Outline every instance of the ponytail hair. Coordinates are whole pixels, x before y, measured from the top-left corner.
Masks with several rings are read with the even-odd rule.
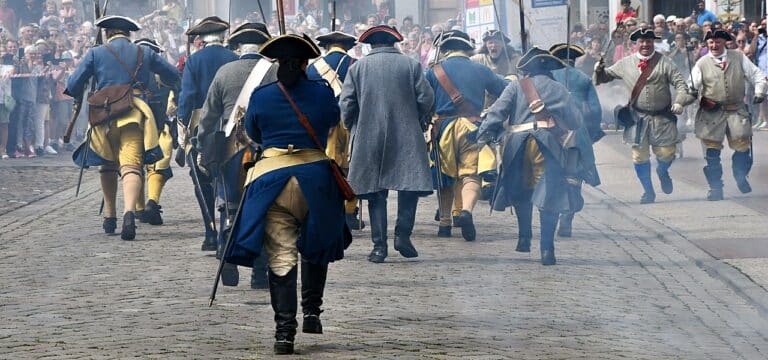
[[[284,59],[280,59],[277,74],[277,80],[287,87],[292,87],[298,82],[301,77],[306,77],[304,66],[307,60],[298,58],[288,58]]]

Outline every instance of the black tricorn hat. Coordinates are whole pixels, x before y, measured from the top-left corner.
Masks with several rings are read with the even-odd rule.
[[[384,25],[379,25],[371,28],[366,31],[360,36],[358,41],[362,43],[375,44],[393,44],[398,42],[403,41],[403,37],[398,31],[395,27]]]
[[[552,55],[562,60],[566,60],[568,59],[572,60],[582,56],[586,53],[584,51],[581,47],[571,44],[560,43],[552,46],[549,51]]]
[[[354,36],[338,31],[334,31],[327,34],[318,36],[316,38],[319,46],[324,47],[334,44],[338,44],[343,45],[351,49],[355,44],[357,40]]]
[[[492,29],[493,30],[489,30],[485,31],[482,35],[482,38],[483,42],[487,41],[491,39],[498,39],[502,41],[506,44],[510,43],[511,39],[508,37],[502,32],[498,30]]]
[[[100,17],[94,24],[98,27],[108,29],[117,29],[124,30],[132,32],[138,31],[142,28],[137,22],[132,19],[128,17],[115,15]]]
[[[705,41],[711,39],[723,39],[726,41],[731,41],[733,40],[733,36],[728,32],[724,30],[719,29],[717,30],[709,30],[706,34],[704,38]]]
[[[517,68],[522,71],[530,73],[537,72],[547,72],[559,69],[564,68],[565,64],[559,59],[553,56],[547,51],[535,46],[534,46],[520,58]]]
[[[238,27],[230,34],[228,42],[230,48],[235,48],[240,44],[261,44],[269,40],[271,37],[265,24],[256,22],[250,22],[242,24]]]
[[[321,55],[320,50],[313,40],[305,34],[301,36],[293,34],[288,34],[272,38],[263,44],[259,52],[267,58],[276,59],[285,59],[289,58],[310,59],[315,58]]]
[[[434,45],[439,47],[443,50],[458,50],[471,51],[475,49],[475,44],[468,34],[459,30],[451,30],[441,33],[435,40]]]
[[[164,49],[154,40],[147,38],[142,38],[134,41],[134,44],[146,46],[150,48],[154,51],[158,53],[164,52]]]
[[[186,31],[186,35],[190,36],[211,34],[212,33],[218,33],[226,31],[229,27],[229,23],[223,20],[216,16],[212,16],[203,19],[197,24]]]
[[[631,33],[630,38],[631,41],[636,41],[640,39],[652,39],[656,40],[662,38],[655,34],[653,29],[647,28],[639,28]]]

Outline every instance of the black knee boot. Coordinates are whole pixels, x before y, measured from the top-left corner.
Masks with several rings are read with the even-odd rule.
[[[558,213],[542,211],[540,209],[541,242],[540,240],[541,260],[542,265],[555,265],[556,263],[554,241],[554,237],[559,215]]]
[[[572,237],[572,222],[574,218],[575,214],[570,212],[561,214],[559,220],[559,224],[558,235],[562,237]]]
[[[515,213],[517,218],[519,235],[518,236],[518,241],[516,249],[517,252],[530,252],[530,248],[532,236],[532,203],[530,202],[523,203],[514,205]]]
[[[301,266],[301,289],[302,299],[301,303],[303,314],[303,319],[302,332],[307,333],[322,334],[322,325],[319,316],[322,312],[321,308],[324,289],[327,277],[328,265],[324,265],[312,264],[302,259]]]
[[[398,210],[395,231],[395,240],[394,247],[401,255],[407,258],[417,257],[418,253],[410,239],[414,227],[416,210],[418,201],[418,197],[414,192],[400,191],[398,194]]]
[[[707,196],[707,200],[712,201],[716,201],[723,200],[723,184],[722,177],[723,171],[720,157],[721,155],[721,150],[710,148],[706,150],[705,158],[708,164],[703,169],[707,181],[710,188]]]
[[[383,195],[377,194],[375,198],[369,199],[368,203],[370,222],[371,235],[373,244],[373,249],[369,255],[368,260],[375,263],[382,263],[387,256],[387,203],[386,194]]]
[[[293,354],[294,350],[294,342],[296,331],[298,325],[296,320],[297,306],[297,268],[293,267],[285,276],[278,276],[269,270],[269,282],[271,302],[275,316],[276,328],[274,348],[274,352],[279,355],[286,354]]]

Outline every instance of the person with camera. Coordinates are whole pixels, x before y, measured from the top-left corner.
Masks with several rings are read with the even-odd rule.
[[[682,113],[685,106],[694,101],[680,72],[672,61],[654,50],[654,41],[660,38],[650,29],[641,28],[630,34],[630,40],[636,42],[638,50],[636,54],[620,60],[607,69],[602,58],[596,66],[592,81],[597,85],[610,82],[620,78],[631,92],[627,105],[618,113],[617,120],[624,128],[624,141],[632,146],[632,158],[637,176],[644,190],[640,204],[654,203],[656,196],[651,177],[650,149],[656,156],[658,165],[656,171],[660,181],[662,190],[666,194],[672,194],[673,184],[668,170],[674,160],[678,135],[676,125],[676,115]],[[676,90],[675,97],[670,90],[673,86]]]
[[[751,151],[752,141],[752,131],[750,117],[744,98],[748,82],[754,86],[754,96],[751,102],[758,104],[764,101],[768,87],[765,74],[740,51],[726,49],[726,43],[733,40],[731,34],[723,30],[714,30],[707,33],[705,40],[709,49],[709,54],[701,58],[692,69],[693,88],[701,95],[700,105],[701,109],[698,113],[695,124],[695,134],[701,141],[706,150],[705,156],[707,164],[704,168],[704,174],[710,187],[706,200],[714,201],[723,200],[723,189],[721,155],[724,140],[727,136],[729,146],[734,150],[732,157],[732,172],[740,192],[749,194],[752,190],[747,178],[753,162]]]

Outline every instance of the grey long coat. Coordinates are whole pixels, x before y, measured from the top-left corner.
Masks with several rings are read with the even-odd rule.
[[[366,195],[384,190],[413,191],[427,194],[432,192],[432,183],[427,154],[427,147],[423,134],[431,117],[434,104],[434,92],[425,78],[420,64],[392,47],[375,48],[366,56],[351,66],[346,77],[340,97],[340,105],[345,126],[350,129],[351,157],[348,179],[355,192],[364,199]]]

